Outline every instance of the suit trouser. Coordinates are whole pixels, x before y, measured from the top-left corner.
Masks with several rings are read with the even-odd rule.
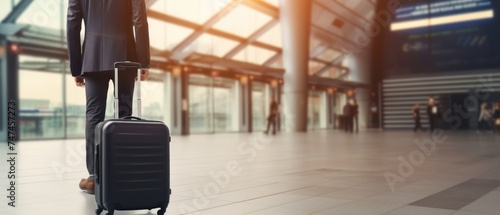
[[[96,125],[105,120],[106,105],[109,83],[110,79],[114,83],[114,75],[113,71],[107,71],[103,72],[85,73],[86,111],[86,129],[85,133],[86,137],[86,163],[88,171],[90,175],[94,175],[94,163],[95,129]],[[126,71],[120,72],[119,79],[119,90],[118,94],[119,98],[119,117],[131,116],[132,110],[134,86],[136,74],[133,72]]]

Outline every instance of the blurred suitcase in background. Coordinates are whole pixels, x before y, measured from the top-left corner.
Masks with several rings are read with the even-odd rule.
[[[97,205],[96,214],[100,215],[103,210],[107,210],[109,215],[113,215],[116,210],[137,210],[159,208],[158,215],[163,215],[166,211],[171,193],[170,186],[170,163],[169,153],[170,135],[168,127],[161,121],[150,121],[141,119],[140,72],[141,64],[130,62],[116,62],[115,67],[115,119],[106,120],[98,124],[96,128],[95,167],[95,196]],[[138,117],[127,117],[118,119],[118,78],[119,69],[136,68],[138,72],[137,85],[137,107]]]

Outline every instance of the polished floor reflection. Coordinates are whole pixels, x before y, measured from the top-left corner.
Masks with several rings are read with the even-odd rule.
[[[265,136],[259,133],[245,134],[192,135],[187,137],[174,136],[171,148],[171,185],[173,193],[167,214],[270,214],[361,214],[458,214],[463,215],[500,214],[500,135],[488,134],[479,135],[474,132],[448,131],[432,136],[428,133],[416,133],[401,131],[365,131],[353,135],[332,131],[321,130],[298,134],[280,134],[276,136]],[[23,141],[19,147],[16,209],[8,208],[5,201],[1,201],[0,214],[18,215],[37,214],[66,214],[83,215],[94,214],[95,205],[94,197],[78,190],[79,179],[85,176],[83,140]],[[1,165],[1,197],[6,194],[6,163]],[[119,211],[114,214],[157,214],[153,211]],[[1,148],[0,160],[6,160],[5,147]]]

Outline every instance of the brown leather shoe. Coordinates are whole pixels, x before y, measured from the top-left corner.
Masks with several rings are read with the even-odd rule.
[[[92,195],[95,194],[94,179],[95,178],[91,178],[87,179],[87,193],[92,194]]]
[[[87,180],[89,179],[81,179],[80,183],[79,184],[79,188],[82,190],[86,190],[87,188]]]
[[[93,194],[94,194],[94,179],[91,177],[90,177],[86,179],[82,179],[79,184],[79,188],[82,190],[84,190],[88,192],[86,193]]]

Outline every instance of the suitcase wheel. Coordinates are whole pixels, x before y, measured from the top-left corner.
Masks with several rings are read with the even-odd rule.
[[[164,215],[165,213],[166,212],[162,210],[158,210],[157,215]]]
[[[103,209],[101,208],[99,208],[95,210],[96,215],[100,215],[102,213]]]
[[[108,208],[108,213],[107,211],[106,215],[113,215],[115,211],[114,209]]]

